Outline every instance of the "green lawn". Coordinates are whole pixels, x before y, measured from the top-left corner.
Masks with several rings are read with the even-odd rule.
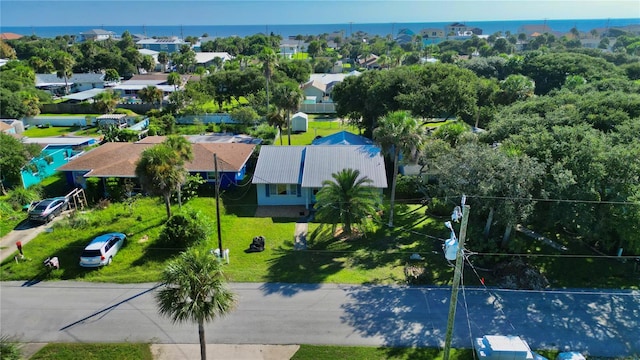
[[[116,360],[152,360],[153,358],[149,344],[126,343],[116,344],[68,343],[53,343],[47,345],[30,358],[32,360],[74,360],[78,359],[91,360],[105,360],[109,359]]]
[[[291,145],[309,145],[318,136],[322,136],[322,137],[334,134],[341,131],[348,131],[359,135],[358,129],[352,126],[346,124],[333,118],[329,118],[322,116],[317,116],[313,121],[311,116],[308,125],[308,131],[303,133],[291,134]],[[282,145],[288,145],[288,138],[287,129],[285,128],[282,135]],[[280,145],[280,140],[277,138],[273,145]]]
[[[61,127],[57,127],[39,128],[32,125],[30,128],[24,131],[23,135],[29,137],[35,138],[40,137],[48,137],[64,135],[74,131],[80,130],[80,127],[75,126],[71,127],[67,126]]]
[[[410,224],[416,229],[431,231],[438,224],[426,218],[417,221],[409,209],[398,210],[398,227],[392,231],[385,227],[375,228],[368,238],[336,242],[325,232],[316,232],[309,237],[309,251],[293,251],[293,238],[296,219],[282,218],[255,218],[255,189],[248,187],[249,191],[243,190],[224,194],[222,203],[229,203],[221,217],[222,247],[230,249],[230,264],[224,267],[230,281],[245,282],[316,282],[389,284],[404,282],[403,267],[413,250],[430,254],[436,243],[426,242],[419,236],[405,233],[401,226]],[[51,274],[51,279],[128,283],[157,281],[159,274],[168,260],[183,249],[155,245],[156,240],[166,219],[162,203],[157,198],[141,198],[130,207],[120,203],[112,204],[105,209],[78,213],[74,218],[62,219],[52,226],[51,231],[42,233],[23,247],[28,261],[17,263],[8,258],[0,267],[2,280],[27,280],[41,277],[41,263],[46,257],[57,255],[62,267]],[[77,264],[79,254],[92,238],[105,232],[125,232],[128,236],[127,243],[110,266],[95,270],[82,269]],[[217,247],[215,220],[215,202],[213,197],[199,197],[184,205],[202,212],[210,225],[209,239],[198,245],[209,250]],[[433,277],[434,284],[443,284],[451,280],[450,269],[439,255],[426,255],[431,263],[443,265]],[[266,237],[266,251],[258,253],[245,253],[253,238],[259,235]],[[319,224],[310,223],[310,233],[317,229]],[[236,200],[245,191],[243,200]],[[180,211],[174,204],[173,211]]]

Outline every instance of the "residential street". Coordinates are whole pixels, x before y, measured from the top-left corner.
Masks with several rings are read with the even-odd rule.
[[[239,295],[238,309],[227,317],[206,326],[207,343],[223,344],[318,344],[386,346],[441,346],[444,342],[450,289],[427,287],[290,284],[234,283],[231,288]],[[551,348],[570,349],[594,356],[640,355],[640,291],[491,291],[473,288],[460,293],[455,326],[454,347],[471,347],[471,338],[489,334],[521,335],[534,348]],[[4,282],[0,284],[0,322],[2,335],[14,335],[24,342],[147,342],[161,344],[198,343],[196,324],[174,324],[158,315],[153,296],[155,284],[106,284],[56,281],[24,286],[22,282]],[[468,306],[469,323],[465,311],[465,298]]]

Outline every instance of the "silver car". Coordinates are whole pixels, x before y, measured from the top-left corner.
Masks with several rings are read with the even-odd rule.
[[[46,223],[51,221],[55,217],[59,215],[68,208],[69,204],[67,197],[57,197],[55,198],[45,199],[39,202],[32,207],[28,212],[28,219],[31,220]]]
[[[126,235],[121,233],[109,233],[98,236],[88,244],[80,256],[80,266],[85,267],[98,267],[111,264],[113,258],[122,246],[126,238]]]

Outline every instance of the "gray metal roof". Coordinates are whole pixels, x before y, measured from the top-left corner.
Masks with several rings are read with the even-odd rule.
[[[81,101],[89,99],[107,90],[103,88],[95,88],[93,89],[92,89],[64,96],[63,97],[64,99],[73,100],[77,100]]]
[[[103,83],[105,75],[100,73],[76,73],[66,80],[68,84],[91,83]],[[65,84],[64,78],[60,78],[55,74],[35,74],[35,80],[36,86],[44,86],[54,84]]]
[[[262,146],[256,166],[252,182],[255,184],[300,184],[302,166],[304,159],[305,146]]]
[[[378,188],[387,188],[387,184],[384,160],[378,147],[371,145],[331,145],[327,146],[319,145],[315,145],[306,147],[306,155],[304,161],[304,169],[302,179],[302,187],[313,188],[321,188],[323,181],[332,179],[332,174],[348,168],[355,169],[360,171],[361,177],[365,176],[373,181],[372,186]]]

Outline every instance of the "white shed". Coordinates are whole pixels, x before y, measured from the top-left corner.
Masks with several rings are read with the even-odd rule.
[[[308,130],[308,117],[307,113],[299,112],[291,116],[291,130],[294,132],[307,132]]]

